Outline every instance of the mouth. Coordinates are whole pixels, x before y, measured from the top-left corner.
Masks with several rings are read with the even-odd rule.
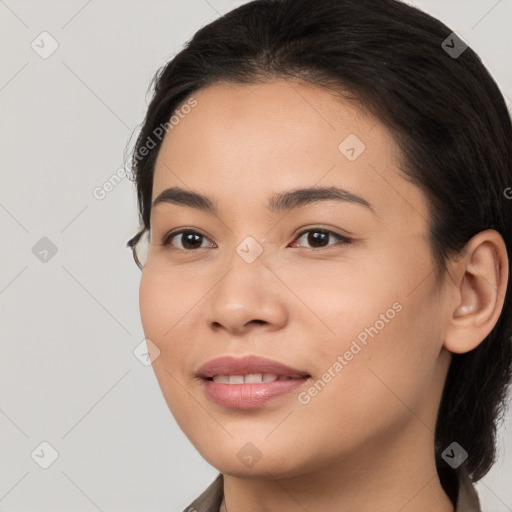
[[[207,398],[220,406],[231,409],[252,409],[261,408],[271,401],[275,400],[280,397],[284,400],[293,396],[292,392],[303,386],[311,379],[308,375],[300,378],[284,378],[271,381],[249,382],[245,382],[245,376],[236,375],[227,377],[230,379],[234,377],[234,382],[220,382],[214,378],[202,379],[202,388]],[[244,382],[240,381],[244,378]]]
[[[283,380],[289,378],[295,378],[299,379],[309,375],[308,372],[289,366],[277,361],[253,355],[248,355],[243,357],[224,356],[210,360],[205,364],[196,372],[197,376],[207,380],[218,379],[222,379],[221,382],[237,384],[246,382],[271,382],[277,380]],[[244,381],[240,381],[243,377]]]
[[[278,375],[270,373],[254,373],[242,375],[237,374],[231,375],[216,375],[206,378],[205,380],[226,384],[234,385],[239,384],[254,384],[288,380],[298,380],[311,377],[310,375],[306,375],[299,377],[294,377],[286,375]]]
[[[229,356],[225,356],[210,361],[201,367],[196,376],[201,378],[203,390],[208,399],[221,406],[232,409],[253,409],[262,407],[272,400],[282,397],[283,399],[292,397],[291,392],[302,386],[311,379],[311,375],[306,372],[273,360],[252,356],[237,358]]]

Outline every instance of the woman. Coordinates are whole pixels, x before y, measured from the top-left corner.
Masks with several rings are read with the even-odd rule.
[[[512,305],[509,272],[512,237],[512,181],[511,122],[501,93],[475,53],[445,25],[416,9],[394,0],[263,0],[247,3],[199,30],[187,46],[155,76],[154,94],[132,155],[142,230],[128,243],[143,271],[140,286],[141,318],[160,388],[177,423],[205,460],[220,471],[217,479],[186,510],[217,512],[324,510],[446,512],[479,511],[480,507],[473,483],[485,476],[495,460],[495,433],[511,372]],[[150,240],[143,265],[134,250],[144,235]]]

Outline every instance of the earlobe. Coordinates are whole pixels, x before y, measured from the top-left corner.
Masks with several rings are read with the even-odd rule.
[[[455,303],[451,311],[447,326],[444,345],[446,349],[454,353],[464,353],[473,350],[487,337],[497,322],[502,310],[508,281],[508,259],[505,245],[501,236],[497,231],[489,229],[481,232],[476,235],[468,242],[466,256],[458,261],[456,274],[460,277],[456,283]]]

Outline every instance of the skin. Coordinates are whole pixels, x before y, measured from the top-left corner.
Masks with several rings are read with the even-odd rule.
[[[437,282],[427,236],[428,205],[422,190],[404,179],[398,167],[399,150],[390,133],[380,121],[362,111],[357,103],[340,100],[326,90],[295,81],[276,80],[254,85],[215,84],[194,94],[198,103],[165,137],[155,165],[153,199],[167,187],[178,186],[211,196],[220,208],[218,217],[190,207],[165,203],[151,209],[151,240],[140,284],[140,312],[145,335],[161,352],[152,364],[164,397],[177,423],[205,460],[224,474],[224,501],[221,510],[247,512],[343,510],[421,512],[455,510],[441,486],[434,463],[434,426],[451,354],[473,350],[493,328],[501,312],[507,279],[508,260],[502,238],[495,230],[482,231],[469,242],[464,256],[450,264],[445,282]],[[195,371],[215,356],[247,354],[265,356],[310,373],[311,379],[304,386],[255,410],[236,410],[222,407],[207,399]],[[350,202],[320,201],[286,212],[273,213],[265,206],[273,193],[311,186],[340,186],[366,198],[375,211]],[[396,302],[403,307],[307,405],[299,402],[297,393],[308,389],[347,351],[358,334],[374,324]],[[160,244],[167,233],[184,226],[202,234],[202,249],[190,248],[179,234],[166,247]],[[367,148],[352,162],[337,147],[349,134],[356,134]],[[353,239],[344,245],[331,235],[320,247],[307,235],[297,237],[305,228],[330,230]],[[264,248],[262,254],[249,265],[235,250],[250,235]],[[262,457],[250,468],[236,454],[249,442],[256,446]]]

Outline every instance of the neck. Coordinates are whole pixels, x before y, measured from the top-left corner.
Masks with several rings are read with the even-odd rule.
[[[328,465],[322,464],[317,468],[291,477],[281,478],[263,470],[261,476],[241,477],[224,474],[224,498],[219,512],[296,512],[300,507],[304,510],[322,510],[329,511],[346,510],[392,512],[454,512],[453,504],[443,489],[436,470],[433,446],[433,435],[423,423],[413,419],[407,432],[398,434],[394,442],[380,440],[369,444],[349,455],[344,454],[342,460],[335,460]]]

